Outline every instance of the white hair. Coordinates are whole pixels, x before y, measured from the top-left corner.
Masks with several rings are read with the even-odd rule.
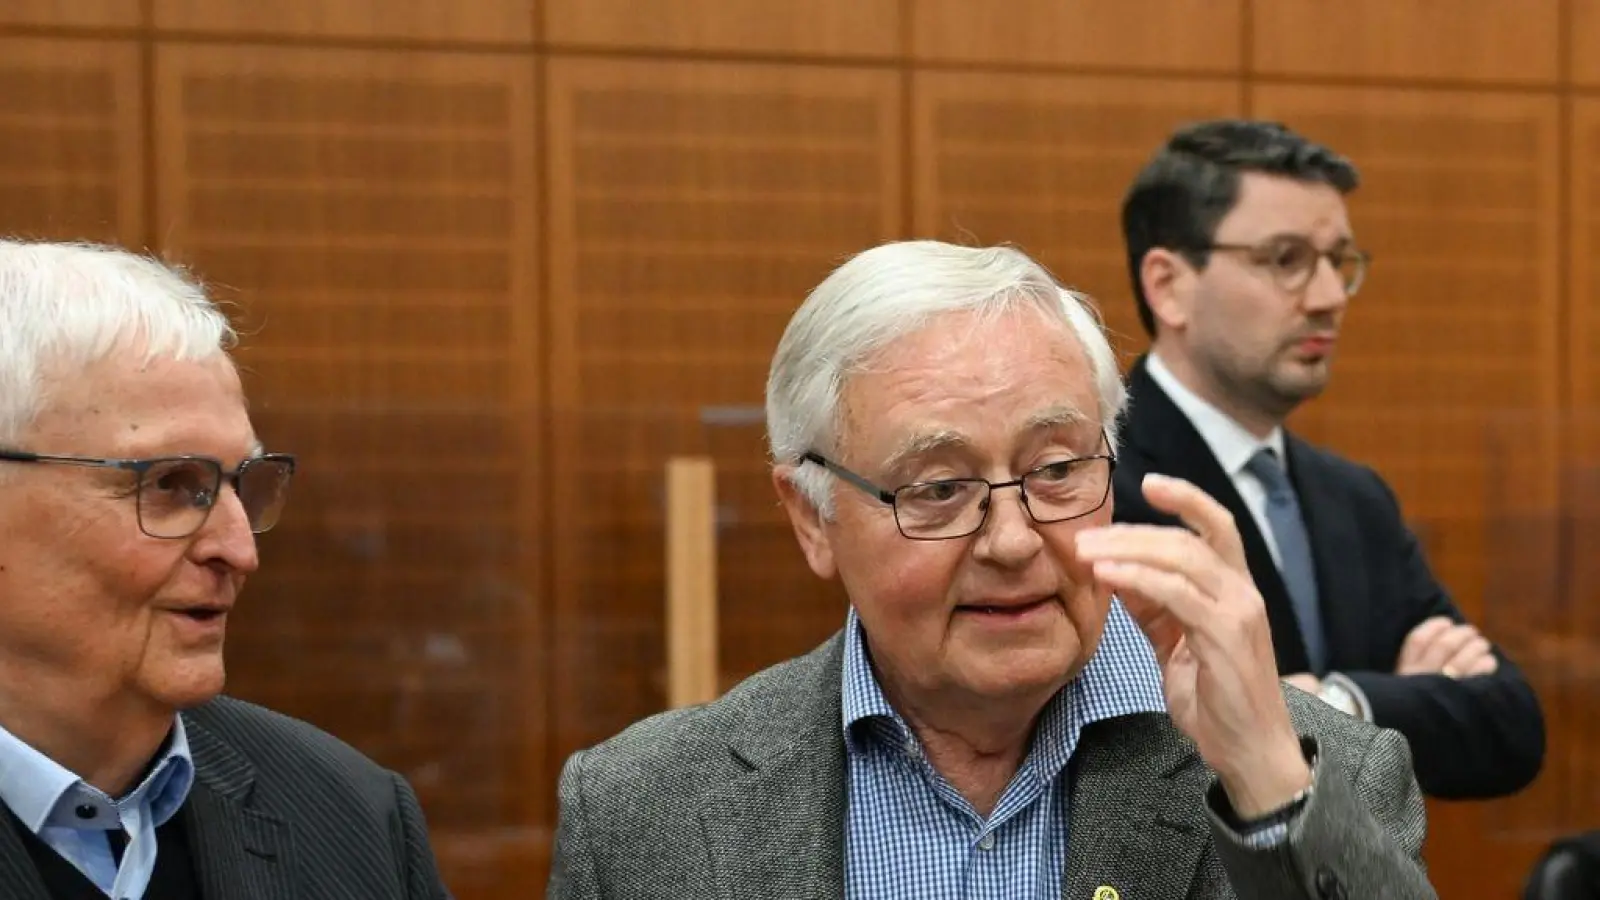
[[[83,369],[116,352],[142,353],[144,363],[161,357],[185,360],[203,359],[228,352],[238,338],[224,313],[207,298],[202,287],[179,270],[155,259],[113,247],[93,244],[38,242],[0,239],[0,443],[11,444],[22,439],[49,401],[50,381]]]
[[[932,240],[887,243],[858,254],[836,269],[813,290],[789,322],[772,361],[765,393],[769,447],[774,465],[796,465],[805,452],[836,453],[841,396],[848,378],[862,371],[874,355],[893,342],[921,330],[934,316],[973,310],[985,316],[1033,306],[1061,324],[1083,345],[1095,384],[1099,415],[1113,453],[1117,446],[1119,420],[1127,397],[1114,352],[1090,298],[1060,286],[1044,267],[1013,247],[969,248]],[[824,516],[832,514],[829,474],[820,467],[798,465],[789,478]]]

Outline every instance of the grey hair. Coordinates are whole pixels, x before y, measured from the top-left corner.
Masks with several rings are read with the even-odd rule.
[[[766,411],[769,447],[774,465],[796,465],[805,452],[837,452],[841,396],[848,378],[864,370],[876,351],[925,327],[936,316],[963,310],[993,315],[1031,306],[1060,322],[1082,344],[1094,379],[1100,418],[1114,453],[1126,394],[1114,352],[1091,299],[1061,286],[1044,267],[1014,247],[973,248],[925,240],[889,243],[864,251],[841,265],[810,293],[788,324],[774,356],[766,386]],[[789,478],[823,515],[831,515],[830,480],[821,467],[797,465]]]
[[[178,269],[152,258],[107,245],[0,239],[0,443],[13,444],[23,438],[49,401],[49,383],[57,374],[78,371],[120,350],[142,353],[144,363],[162,357],[189,360],[224,354],[237,343],[237,335],[224,313],[207,297],[202,286]]]

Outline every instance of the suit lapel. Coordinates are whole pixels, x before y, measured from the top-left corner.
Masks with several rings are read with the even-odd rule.
[[[1068,828],[1068,861],[1063,883],[1063,900],[1091,900],[1101,886],[1113,887],[1123,899],[1188,897],[1203,849],[1210,844],[1202,797],[1211,776],[1165,715],[1141,714],[1094,723],[1084,730],[1073,756]]]
[[[1366,625],[1375,620],[1368,609],[1369,593],[1361,584],[1361,574],[1367,571],[1365,561],[1359,558],[1362,542],[1351,504],[1341,495],[1338,481],[1309,447],[1291,435],[1285,435],[1291,477],[1298,494],[1311,545],[1319,589],[1320,609],[1328,647],[1330,669],[1357,669],[1370,667],[1370,661],[1350,657],[1354,650],[1368,646],[1369,636]]]
[[[1142,357],[1129,372],[1128,448],[1137,458],[1128,460],[1132,474],[1140,478],[1149,470],[1181,478],[1194,484],[1229,510],[1241,535],[1251,575],[1265,601],[1274,647],[1280,670],[1285,673],[1308,671],[1309,661],[1286,586],[1254,518],[1233,483],[1194,426],[1150,376]],[[1320,555],[1320,548],[1313,546],[1314,554]]]
[[[42,879],[20,836],[16,832],[12,817],[0,809],[0,896],[14,900],[51,900]]]
[[[292,846],[287,823],[256,810],[250,802],[255,780],[255,769],[233,749],[189,717],[184,718],[195,766],[196,780],[182,812],[202,895],[213,900],[294,900],[296,893],[290,861]]]
[[[795,687],[797,702],[754,711],[731,737],[730,750],[744,772],[708,796],[700,814],[713,869],[725,898],[759,897],[774,900],[831,900],[844,895],[845,752],[842,734],[841,691],[842,639],[838,636],[814,654],[819,664]]]

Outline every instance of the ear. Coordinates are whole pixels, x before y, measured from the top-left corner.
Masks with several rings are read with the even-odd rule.
[[[794,466],[776,466],[772,473],[773,482],[790,520],[801,548],[812,571],[823,580],[832,580],[837,574],[833,551],[819,512],[806,496],[797,488],[792,479]]]
[[[1197,274],[1192,266],[1179,254],[1167,248],[1157,247],[1148,251],[1141,262],[1140,277],[1145,296],[1158,325],[1168,330],[1180,330],[1186,326],[1190,316],[1190,302]]]

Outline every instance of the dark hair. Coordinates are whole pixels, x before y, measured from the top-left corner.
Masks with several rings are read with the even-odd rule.
[[[1141,324],[1149,335],[1155,335],[1155,321],[1143,288],[1140,270],[1145,254],[1159,246],[1179,252],[1196,268],[1205,267],[1216,228],[1237,203],[1242,173],[1258,172],[1331,185],[1344,195],[1359,186],[1359,172],[1348,159],[1276,122],[1226,119],[1195,123],[1177,130],[1139,173],[1123,199],[1122,224],[1133,291]]]

